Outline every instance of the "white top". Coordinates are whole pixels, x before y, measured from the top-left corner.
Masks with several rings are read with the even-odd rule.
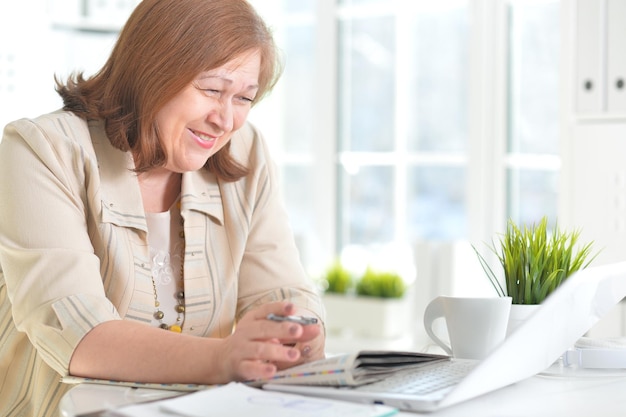
[[[177,201],[168,211],[160,213],[146,213],[146,217],[148,229],[148,241],[150,252],[152,276],[156,285],[157,297],[160,304],[159,308],[164,314],[162,322],[170,325],[176,323],[178,313],[174,310],[177,304],[176,293],[183,289],[182,276],[182,264],[184,245],[184,240],[180,235],[182,228],[182,220]],[[159,327],[160,321],[153,318],[152,325]]]

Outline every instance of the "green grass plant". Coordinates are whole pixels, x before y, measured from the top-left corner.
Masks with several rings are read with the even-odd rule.
[[[519,227],[510,220],[507,225],[506,233],[499,239],[499,246],[493,242],[490,248],[496,255],[503,269],[505,288],[503,288],[499,280],[482,255],[474,248],[482,267],[499,296],[512,296],[512,304],[540,304],[574,272],[587,267],[598,254],[591,254],[593,242],[588,243],[578,248],[578,241],[580,234],[580,230],[569,232],[559,230],[557,225],[552,232],[548,231],[548,220],[544,216],[539,223],[528,226]]]
[[[391,272],[378,272],[368,267],[365,273],[356,283],[356,291],[357,295],[384,298],[401,298],[404,294],[406,290],[406,285],[404,281],[397,273]]]
[[[335,294],[351,294],[361,296],[365,296],[383,298],[399,298],[403,297],[406,291],[406,284],[401,276],[394,272],[380,271],[376,271],[369,266],[363,275],[357,278],[337,260],[327,269],[323,279],[324,292]]]
[[[339,294],[347,294],[353,286],[353,280],[351,272],[344,268],[339,260],[337,260],[327,269],[325,277],[325,292]]]

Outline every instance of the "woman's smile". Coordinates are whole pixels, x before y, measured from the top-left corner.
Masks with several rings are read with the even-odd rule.
[[[206,149],[210,149],[214,146],[217,141],[218,137],[214,136],[194,130],[189,128],[188,130],[191,132],[192,136],[200,146]]]

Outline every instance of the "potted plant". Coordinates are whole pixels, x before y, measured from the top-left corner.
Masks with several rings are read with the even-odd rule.
[[[324,281],[324,290],[326,293],[341,294],[347,294],[353,286],[353,280],[351,272],[344,268],[339,260],[337,260],[327,269]]]
[[[378,271],[368,267],[363,275],[356,277],[337,261],[327,270],[323,280],[325,289],[323,298],[326,309],[326,329],[329,333],[337,335],[350,335],[374,338],[392,338],[401,336],[407,328],[408,312],[408,303],[405,296],[407,289],[405,282],[398,273],[387,271]]]
[[[493,241],[490,249],[498,258],[504,278],[504,287],[497,276],[481,254],[473,247],[483,269],[499,296],[512,296],[512,304],[510,330],[533,309],[526,307],[527,312],[520,313],[516,305],[532,306],[540,304],[570,276],[575,272],[588,266],[598,254],[592,254],[593,242],[580,246],[578,241],[581,230],[564,231],[555,226],[554,231],[549,231],[547,217],[543,217],[537,225],[519,227],[509,219],[506,230],[496,245]]]
[[[364,275],[356,282],[356,291],[357,295],[364,296],[384,298],[401,298],[405,295],[406,287],[404,280],[396,273],[392,272],[377,272],[368,266]]]

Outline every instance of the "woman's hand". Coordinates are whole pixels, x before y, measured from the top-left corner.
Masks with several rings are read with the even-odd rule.
[[[293,345],[294,348],[300,351],[300,357],[296,361],[290,362],[275,362],[279,370],[280,370],[304,363],[324,358],[325,356],[325,335],[321,324],[319,324],[303,326],[303,337],[296,341]],[[300,314],[307,315],[307,312],[296,312],[296,314]]]
[[[300,363],[324,357],[324,337],[319,324],[303,325],[287,321],[279,322],[268,320],[267,316],[271,313],[279,315],[292,315],[296,314],[295,306],[288,302],[277,302],[261,306],[247,313],[237,324],[234,333],[222,341],[217,358],[219,372],[225,381],[240,380],[270,379],[278,370]]]

